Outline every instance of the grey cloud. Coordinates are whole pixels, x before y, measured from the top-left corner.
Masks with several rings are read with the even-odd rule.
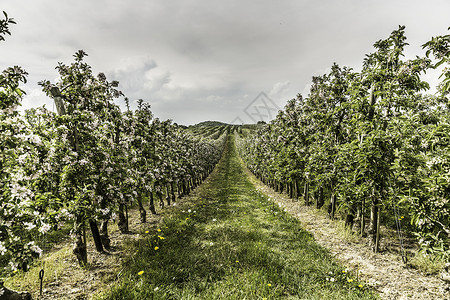
[[[112,0],[87,1],[15,0],[5,2],[2,8],[19,23],[12,28],[12,36],[0,45],[0,68],[12,65],[22,65],[30,74],[30,91],[39,89],[33,81],[56,78],[54,69],[58,62],[71,63],[73,54],[81,48],[89,54],[86,60],[93,68],[94,72],[105,72],[110,80],[120,80],[120,88],[132,99],[142,98],[150,102],[156,115],[180,122],[193,123],[209,119],[227,120],[234,117],[255,97],[263,90],[282,108],[285,101],[301,92],[305,93],[313,75],[322,75],[334,62],[359,69],[365,54],[373,51],[372,46],[375,41],[387,37],[399,24],[406,25],[408,41],[411,45],[407,50],[407,55],[424,55],[419,46],[435,35],[447,33],[450,4],[447,0],[423,1],[416,0],[376,1],[359,0],[323,1],[304,0],[296,1],[241,0],[217,1],[186,0],[182,1]],[[23,104],[39,103],[37,93]]]

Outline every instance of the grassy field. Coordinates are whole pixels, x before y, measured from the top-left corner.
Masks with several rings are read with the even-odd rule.
[[[310,234],[300,227],[299,222],[277,207],[264,195],[257,191],[248,178],[234,146],[234,138],[230,136],[222,159],[208,180],[198,190],[195,197],[187,207],[182,205],[163,221],[157,230],[148,231],[145,238],[129,244],[129,249],[135,253],[125,264],[115,284],[96,299],[377,299],[376,295],[332,259],[329,252],[316,244]]]

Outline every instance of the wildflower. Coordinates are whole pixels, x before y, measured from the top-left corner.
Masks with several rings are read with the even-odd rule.
[[[236,260],[236,263],[239,263],[239,260]]]
[[[213,242],[210,242],[210,245],[213,246]]]
[[[138,275],[141,275],[145,272],[142,270],[138,272]]]
[[[353,282],[353,279],[349,279],[347,280],[349,283]]]
[[[144,232],[147,234],[150,232],[148,230]]]
[[[266,284],[270,287],[272,286],[271,283]]]
[[[211,221],[216,222],[217,220],[215,218]]]
[[[158,250],[159,248],[160,247],[156,246],[155,245],[154,250]]]
[[[333,278],[330,278],[331,283],[332,282],[335,282],[335,278],[331,277]]]
[[[158,236],[161,240],[166,239],[162,236],[159,236],[158,234]]]
[[[364,286],[361,284],[359,284],[358,287],[361,288]]]
[[[158,228],[157,231],[160,232],[161,232],[161,229]]]

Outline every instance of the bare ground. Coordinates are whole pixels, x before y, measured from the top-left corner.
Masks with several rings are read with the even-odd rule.
[[[129,254],[124,246],[127,240],[134,240],[139,238],[145,230],[155,226],[161,218],[161,215],[151,216],[149,222],[142,224],[139,220],[139,213],[136,209],[129,212],[129,233],[123,235],[116,229],[110,234],[111,244],[111,250],[101,253],[96,251],[92,239],[88,243],[88,266],[85,268],[80,268],[74,255],[70,252],[70,256],[66,258],[64,272],[55,280],[46,284],[42,298],[37,297],[34,299],[47,299],[51,300],[62,299],[89,299],[99,291],[115,281],[120,274],[120,270],[124,258],[129,257]],[[70,241],[65,245],[71,248]]]
[[[279,194],[264,184],[247,171],[257,189],[267,195],[276,203],[287,212],[300,220],[304,228],[313,234],[315,239],[319,244],[328,249],[335,258],[347,267],[363,281],[379,292],[382,299],[418,299],[425,300],[450,299],[450,282],[439,278],[448,274],[427,275],[404,264],[398,250],[400,245],[394,234],[383,228],[387,234],[382,238],[380,246],[381,250],[379,253],[374,253],[362,238],[342,239],[342,221],[332,221],[325,214],[310,206],[305,206],[301,202],[292,200],[286,194]],[[407,244],[409,255],[414,254],[418,248],[410,239]]]

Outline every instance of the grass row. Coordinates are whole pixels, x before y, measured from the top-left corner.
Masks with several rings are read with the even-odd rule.
[[[315,243],[312,236],[302,228],[297,220],[278,208],[263,194],[256,190],[246,174],[237,154],[234,144],[234,140],[230,135],[223,157],[207,182],[199,188],[197,201],[187,207],[181,206],[165,219],[158,229],[145,231],[145,238],[129,243],[128,248],[135,253],[125,263],[116,283],[95,299],[377,299],[374,293],[334,261],[328,251]]]

